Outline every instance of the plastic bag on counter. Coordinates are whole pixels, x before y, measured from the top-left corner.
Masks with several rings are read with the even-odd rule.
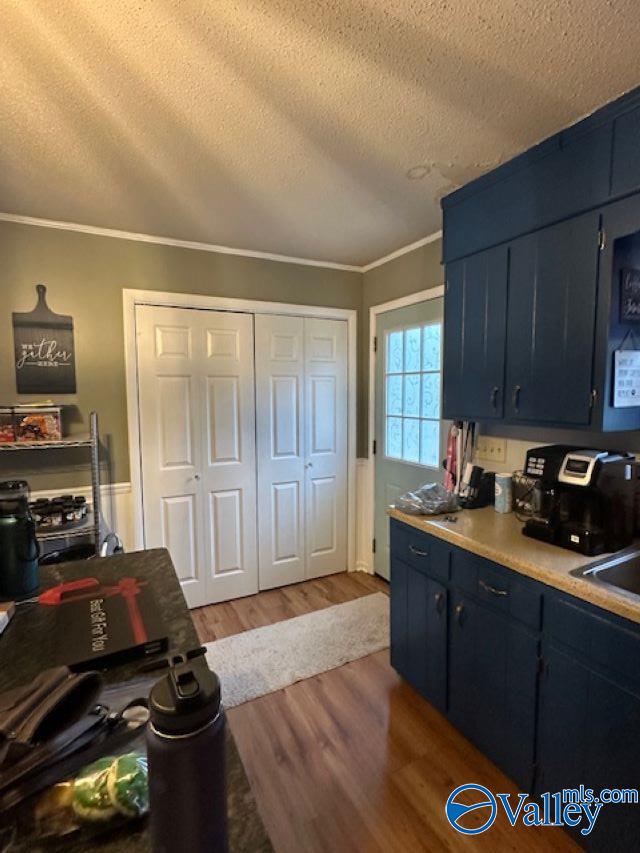
[[[427,483],[415,491],[406,492],[395,501],[395,508],[400,511],[412,515],[435,515],[457,511],[459,507],[456,497],[452,492],[447,491],[441,483]]]

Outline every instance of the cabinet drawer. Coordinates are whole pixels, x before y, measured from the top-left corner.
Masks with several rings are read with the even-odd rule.
[[[407,525],[392,519],[390,527],[390,547],[392,556],[401,560],[412,567],[425,572],[429,571],[430,561],[430,538],[424,533]]]
[[[509,615],[536,630],[540,630],[541,614],[541,593],[533,583],[521,578],[511,570],[468,552],[456,549],[452,556],[452,581],[459,588],[474,595],[478,599]]]
[[[640,659],[640,629],[629,623],[629,627],[617,624],[605,614],[600,615],[556,594],[546,603],[544,625],[545,633],[571,648],[591,665],[605,669],[609,675],[616,675],[627,683],[631,683],[637,692],[640,687],[640,671],[638,663]]]
[[[392,556],[400,559],[410,566],[433,576],[440,580],[448,581],[450,574],[450,556],[451,548],[444,542],[395,519],[391,519],[390,532],[390,546]]]

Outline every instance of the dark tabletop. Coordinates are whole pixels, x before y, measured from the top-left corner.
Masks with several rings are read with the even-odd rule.
[[[166,627],[171,651],[187,651],[200,645],[197,635],[169,554],[166,549],[154,549],[108,557],[60,564],[41,568],[41,590],[67,581],[87,577],[95,577],[105,585],[112,584],[125,575],[148,581]],[[57,608],[32,603],[18,606],[15,616],[0,638],[0,691],[28,681],[43,669],[63,663],[60,650],[54,640]],[[272,850],[232,736],[227,726],[227,772],[230,849],[239,853],[259,853]],[[134,831],[122,832],[93,841],[90,848],[111,853],[150,849],[146,824]],[[112,668],[103,673],[106,682],[114,686],[139,677],[140,660]]]

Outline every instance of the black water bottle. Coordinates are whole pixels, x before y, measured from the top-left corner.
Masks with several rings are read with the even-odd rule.
[[[149,700],[150,722],[147,731],[147,744],[149,768],[151,842],[154,853],[173,853],[184,850],[190,853],[228,853],[225,759],[225,718],[220,699],[220,683],[217,675],[210,670],[202,655],[190,660],[182,656],[173,657],[170,671],[152,687]]]

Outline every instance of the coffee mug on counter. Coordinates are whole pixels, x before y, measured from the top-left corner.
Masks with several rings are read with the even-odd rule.
[[[497,473],[495,476],[495,511],[502,513],[508,513],[512,511],[513,507],[513,499],[512,476],[510,473]]]

